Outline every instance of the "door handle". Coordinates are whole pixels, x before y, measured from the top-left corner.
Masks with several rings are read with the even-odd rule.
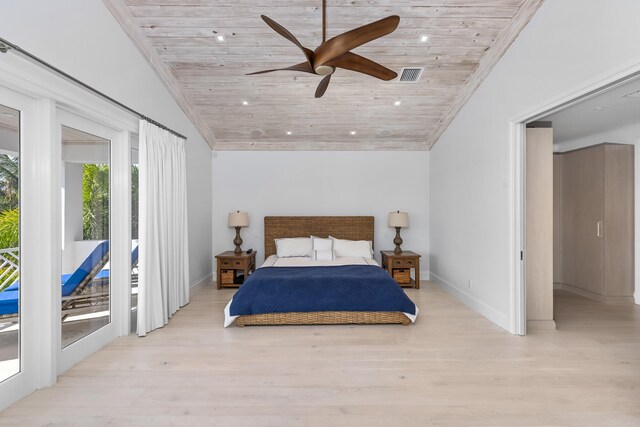
[[[602,237],[602,230],[603,222],[601,221],[597,221],[597,232],[596,234],[598,238]]]

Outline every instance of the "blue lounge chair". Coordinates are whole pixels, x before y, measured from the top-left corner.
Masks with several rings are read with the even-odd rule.
[[[109,259],[109,241],[102,241],[71,275],[64,275],[62,278],[62,308],[63,312],[73,310],[82,306],[86,306],[87,303],[92,304],[93,300],[88,302],[85,298],[79,298],[80,294],[84,291],[99,274]],[[17,281],[0,293],[0,320],[9,321],[17,319],[18,315],[19,297],[19,281]],[[95,299],[100,295],[88,295]],[[106,274],[108,277],[108,269]]]

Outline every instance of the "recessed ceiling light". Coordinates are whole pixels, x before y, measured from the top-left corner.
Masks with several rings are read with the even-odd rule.
[[[356,135],[357,132],[355,131],[350,131],[350,135]]]
[[[246,101],[242,101],[242,105],[246,105],[245,106],[249,104],[248,101],[244,100]]]
[[[226,42],[226,37],[222,34],[217,34],[216,36],[216,40],[220,43],[222,43]]]
[[[286,134],[288,135],[292,135],[292,131],[287,131]]]
[[[591,109],[593,110],[603,110],[607,108],[608,107],[602,106],[596,106]]]
[[[397,106],[401,105],[401,101],[399,100],[398,100],[394,102],[394,105]]]
[[[423,43],[428,43],[428,42],[430,38],[430,36],[428,35],[421,35],[420,38],[420,42]]]

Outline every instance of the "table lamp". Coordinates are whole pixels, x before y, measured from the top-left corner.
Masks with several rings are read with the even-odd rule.
[[[396,231],[396,235],[393,241],[396,246],[394,250],[394,253],[398,254],[402,252],[401,245],[403,241],[400,235],[400,229],[403,227],[408,227],[409,225],[408,212],[403,212],[398,211],[394,212],[390,212],[388,218],[388,227],[395,227]]]
[[[240,235],[240,231],[241,227],[248,227],[249,221],[248,212],[243,212],[238,211],[229,213],[228,220],[228,227],[235,227],[236,233],[235,238],[233,242],[236,246],[234,252],[237,256],[242,253],[241,245],[243,241]]]

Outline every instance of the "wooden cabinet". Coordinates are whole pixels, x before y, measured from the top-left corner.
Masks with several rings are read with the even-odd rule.
[[[634,193],[633,189],[634,163],[634,147],[630,145],[614,144],[602,144],[554,155],[555,187],[554,203],[555,231],[558,235],[554,240],[554,282],[568,289],[603,300],[611,300],[632,297],[634,288],[634,241]]]
[[[420,269],[420,259],[421,255],[411,251],[403,251],[398,254],[393,251],[381,251],[382,261],[382,268],[388,272],[400,286],[407,287],[411,287],[420,288],[420,283],[419,271]]]
[[[217,265],[217,289],[224,287],[239,287],[243,282],[255,269],[256,252],[252,251],[249,255],[245,251],[240,254],[235,254],[232,250],[216,255]]]

